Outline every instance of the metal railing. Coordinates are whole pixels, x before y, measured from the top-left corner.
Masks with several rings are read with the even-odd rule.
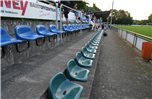
[[[65,7],[71,10],[79,13],[80,11],[70,7],[63,4],[60,5],[60,11],[59,9],[60,13],[60,30],[62,30],[62,24],[63,26],[62,22],[63,23],[62,17],[62,13],[60,12],[62,12],[62,8]]]
[[[125,40],[131,44],[132,46],[136,48],[140,51],[142,51],[142,46],[143,42],[152,42],[152,37],[146,36],[139,33],[134,32],[126,29],[123,29],[113,26],[113,30],[117,33],[118,33],[119,37]]]
[[[122,30],[130,33],[138,37],[140,37],[148,41],[152,42],[152,37],[147,36],[133,31],[125,29],[120,28],[113,26],[114,28]]]

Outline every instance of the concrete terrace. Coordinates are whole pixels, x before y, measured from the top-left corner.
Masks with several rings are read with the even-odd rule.
[[[81,96],[81,99],[152,99],[152,64],[143,61],[139,54],[137,50],[118,37],[116,33],[111,30],[107,30],[108,36],[103,38],[102,42],[100,44],[97,54],[95,61],[94,59],[93,68],[88,69],[90,70],[89,78],[87,82],[80,82],[74,81],[84,86],[84,90]],[[81,33],[77,36],[70,42],[66,42],[52,49],[38,55],[32,57],[20,63],[5,67],[2,66],[2,99],[32,99],[40,96],[47,90],[49,80],[55,73],[59,72],[63,72],[66,67],[66,64],[68,60],[75,57],[75,53],[81,49],[96,32],[87,32],[82,34]]]

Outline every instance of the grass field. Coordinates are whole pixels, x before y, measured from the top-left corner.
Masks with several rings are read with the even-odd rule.
[[[115,26],[115,27],[124,29],[132,31],[146,36],[152,37],[152,26]]]

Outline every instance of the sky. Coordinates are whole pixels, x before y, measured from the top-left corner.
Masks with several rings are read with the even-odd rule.
[[[116,10],[122,9],[126,11],[130,12],[131,16],[133,17],[133,19],[137,20],[141,20],[148,19],[148,17],[151,13],[152,15],[152,0],[114,0],[114,9],[118,9]],[[99,7],[102,11],[108,10],[112,8],[112,0],[87,0],[89,3],[91,7],[93,4],[94,2],[98,8]]]

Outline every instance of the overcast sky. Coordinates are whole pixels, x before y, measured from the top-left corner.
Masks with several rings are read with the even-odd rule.
[[[122,9],[130,12],[132,17],[133,17],[133,19],[141,20],[146,19],[148,19],[148,17],[151,13],[152,15],[152,0],[114,0],[114,9],[118,9],[116,10]],[[94,2],[98,8],[99,7],[102,11],[108,10],[112,8],[112,0],[88,0],[88,1],[90,4],[91,6]]]

